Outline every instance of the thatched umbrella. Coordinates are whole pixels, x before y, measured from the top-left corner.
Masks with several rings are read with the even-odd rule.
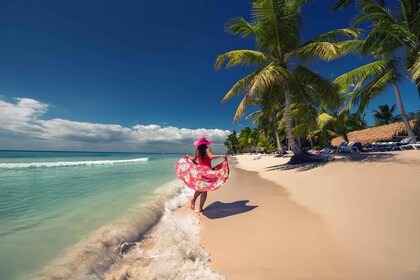
[[[386,125],[350,132],[347,134],[349,141],[360,142],[364,145],[375,142],[388,142],[392,141],[397,136],[403,136],[407,135],[407,132],[403,122],[399,122]],[[337,137],[332,139],[331,143],[333,146],[337,146],[344,141],[343,137]],[[410,125],[414,131],[419,131],[419,122],[415,120],[411,120]]]

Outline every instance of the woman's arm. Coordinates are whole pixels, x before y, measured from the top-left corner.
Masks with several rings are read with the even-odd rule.
[[[226,155],[213,155],[211,151],[211,148],[207,148],[206,152],[208,157],[211,159],[215,159],[224,157],[225,159],[226,157]]]
[[[196,161],[197,159],[197,149],[194,154],[194,157],[189,157],[191,156],[186,155],[186,158],[191,159],[189,160]]]

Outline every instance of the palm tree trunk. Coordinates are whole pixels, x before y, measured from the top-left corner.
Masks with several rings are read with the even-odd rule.
[[[314,146],[313,141],[310,129],[308,126],[308,134],[311,147],[312,149]]]
[[[347,142],[349,143],[350,142],[347,134],[344,130],[342,133],[342,135],[343,139]]]
[[[282,145],[281,144],[279,137],[276,121],[276,118],[274,114],[273,119],[274,132],[275,134],[276,142],[278,150],[281,154],[284,154],[284,150]]]
[[[288,140],[288,144],[289,144],[294,154],[298,156],[303,154],[303,150],[296,143],[294,139],[292,134],[291,119],[291,107],[290,109],[291,103],[291,99],[289,87],[287,81],[284,82],[285,103],[285,110],[286,130],[286,135]]]
[[[302,147],[302,140],[300,136],[298,136],[296,140],[297,140],[298,146]]]
[[[406,113],[403,106],[399,89],[395,82],[394,84],[393,82],[393,86],[397,101],[402,119],[404,123],[409,137],[411,138],[412,142],[412,143],[416,143],[416,138],[407,118]]]
[[[324,138],[324,148],[330,146],[329,139],[329,137],[327,129],[325,125],[324,125],[322,129],[323,130]]]

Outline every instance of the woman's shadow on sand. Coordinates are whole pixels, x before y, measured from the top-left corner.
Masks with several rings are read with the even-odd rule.
[[[251,206],[245,205],[250,201],[248,200],[242,200],[240,201],[226,203],[218,201],[212,203],[206,207],[202,213],[205,216],[210,219],[217,219],[226,217],[243,213],[248,212],[259,206]]]

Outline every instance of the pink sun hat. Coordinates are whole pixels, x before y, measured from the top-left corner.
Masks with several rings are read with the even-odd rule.
[[[203,144],[209,145],[213,142],[211,140],[207,140],[205,136],[200,136],[197,141],[194,142],[194,146],[198,147],[199,146]]]

